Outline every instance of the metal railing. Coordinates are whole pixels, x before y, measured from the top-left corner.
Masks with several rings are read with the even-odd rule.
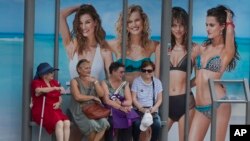
[[[217,80],[209,79],[209,87],[211,96],[212,104],[212,111],[211,128],[211,135],[210,140],[212,141],[216,141],[216,105],[218,105],[220,103],[245,103],[246,105],[246,124],[250,124],[250,111],[249,113],[250,107],[250,99],[249,86],[248,81],[247,79],[239,80]],[[217,100],[216,97],[215,87],[215,83],[242,83],[244,87],[245,100]]]

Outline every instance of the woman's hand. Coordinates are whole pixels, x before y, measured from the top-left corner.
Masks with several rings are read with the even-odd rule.
[[[148,108],[143,108],[143,107],[138,110],[143,113],[150,112],[150,109]]]
[[[91,76],[85,78],[89,81],[89,82],[94,83],[94,84],[98,82],[98,81],[95,77]]]
[[[57,102],[53,104],[53,109],[56,109],[54,110],[59,109],[61,102]]]
[[[93,100],[98,102],[101,103],[102,103],[100,99],[94,96],[93,95]]]
[[[126,113],[130,112],[131,110],[131,108],[124,106],[122,106],[118,109]]]
[[[151,114],[156,112],[157,109],[155,107],[151,107],[150,110],[150,112]]]
[[[226,21],[227,23],[232,22],[233,22],[232,18],[233,16],[232,12],[228,10],[225,10],[226,14],[227,12],[227,17]]]
[[[118,104],[121,105],[122,103],[117,97],[114,101]]]
[[[65,91],[64,87],[60,86],[62,87],[59,87],[61,94],[66,94],[66,89]]]

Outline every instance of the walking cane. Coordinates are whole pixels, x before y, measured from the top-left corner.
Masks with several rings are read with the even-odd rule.
[[[46,96],[43,96],[43,102],[42,107],[41,118],[40,123],[39,136],[39,141],[41,141],[42,125],[43,123],[44,112],[45,104]]]

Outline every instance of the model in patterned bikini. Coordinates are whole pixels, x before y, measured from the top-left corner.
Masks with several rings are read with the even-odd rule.
[[[203,141],[211,121],[211,101],[208,80],[212,78],[213,79],[220,79],[225,71],[230,71],[234,69],[236,65],[236,60],[239,59],[237,50],[237,46],[235,41],[235,37],[234,24],[232,18],[234,14],[231,10],[220,4],[219,6],[212,8],[207,11],[206,24],[206,28],[208,35],[209,39],[205,41],[203,45],[195,50],[197,54],[195,62],[196,70],[196,78],[194,82],[196,85],[196,108],[193,120],[190,131],[189,140],[192,141]],[[227,103],[222,103],[224,104],[217,105],[217,113],[216,117],[217,121],[216,126],[216,141],[224,141],[226,135],[228,123],[230,119],[231,109],[231,105]],[[225,88],[220,84],[215,84],[215,90],[217,95],[217,99],[227,99]]]
[[[160,51],[160,46],[158,42],[150,40],[149,30],[149,24],[148,17],[141,7],[142,6],[136,5],[131,5],[128,9],[127,30],[127,47],[125,65],[125,69],[126,73],[125,77],[127,81],[128,81],[131,85],[134,79],[134,78],[140,75],[140,68],[143,61],[150,60],[150,56],[154,53],[156,54],[155,57],[155,63],[156,67],[155,72],[156,77],[159,77]],[[121,56],[122,26],[122,12],[117,22],[116,33],[117,31],[117,39],[108,42],[110,46],[112,51],[115,55],[116,58],[118,62],[122,62]]]

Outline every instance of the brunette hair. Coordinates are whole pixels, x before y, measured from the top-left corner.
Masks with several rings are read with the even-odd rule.
[[[226,23],[227,15],[226,10],[230,11],[230,13],[231,13],[233,17],[234,15],[234,14],[232,10],[222,5],[218,5],[217,7],[212,8],[207,11],[207,17],[210,16],[215,17],[215,18],[220,25],[225,25],[225,27],[222,32],[222,34],[224,42],[225,44],[226,34]],[[236,65],[236,61],[239,60],[239,56],[237,44],[235,40],[235,36],[234,38],[234,42],[235,50],[234,49],[235,53],[234,56],[227,67],[226,71],[231,71],[231,70],[235,69]],[[206,41],[205,39],[204,45],[206,46],[212,43],[212,39],[207,39]]]
[[[120,67],[124,67],[122,68],[126,67],[121,63],[117,62],[112,62],[109,68],[109,72],[111,75],[113,71],[117,71]]]
[[[172,25],[171,25],[172,27],[175,21],[178,23],[179,23],[184,26],[185,33],[184,36],[182,43],[182,45],[184,45],[186,50],[187,50],[188,44],[188,31],[187,33],[188,29],[188,15],[187,13],[183,8],[179,7],[173,7],[172,10]],[[171,32],[171,51],[176,44],[175,38],[173,34]]]
[[[155,64],[151,61],[150,60],[146,60],[145,62],[144,60],[141,66],[141,70],[142,69],[148,66],[151,66],[154,71],[155,69]]]
[[[76,11],[75,17],[73,21],[73,28],[72,33],[71,35],[75,37],[77,41],[78,46],[77,50],[78,54],[82,55],[82,50],[86,49],[87,39],[88,38],[84,37],[82,32],[83,32],[81,27],[80,24],[81,23],[80,18],[82,15],[86,14],[90,15],[92,19],[96,22],[96,25],[94,33],[95,34],[95,38],[100,45],[102,47],[106,47],[107,44],[105,40],[106,33],[103,28],[102,26],[100,17],[95,8],[91,5],[87,4],[82,4],[84,5],[81,5],[77,12]]]

